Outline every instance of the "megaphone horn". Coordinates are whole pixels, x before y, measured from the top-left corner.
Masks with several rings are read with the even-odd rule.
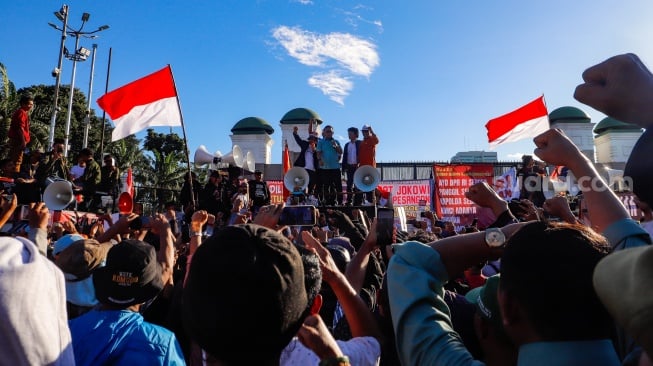
[[[47,208],[55,211],[64,209],[74,201],[74,195],[71,182],[65,181],[56,181],[49,184],[45,190],[43,194],[43,199]]]
[[[238,145],[234,144],[231,152],[227,154],[222,157],[222,162],[232,164],[240,168],[242,168],[244,163],[244,157],[241,149]]]
[[[353,180],[356,187],[360,190],[364,192],[368,192],[373,191],[377,187],[380,182],[380,175],[379,171],[375,168],[369,165],[365,165],[360,167],[355,171]]]
[[[211,164],[216,156],[215,157],[213,153],[212,155],[204,145],[200,145],[197,149],[194,154],[194,163],[197,168],[206,164]]]
[[[246,155],[245,156],[245,164],[244,168],[250,172],[255,171],[255,158],[253,153],[251,152],[253,151],[247,151]]]
[[[309,183],[309,175],[305,168],[299,167],[292,167],[284,176],[284,185],[287,190],[291,192],[298,190],[304,191]]]

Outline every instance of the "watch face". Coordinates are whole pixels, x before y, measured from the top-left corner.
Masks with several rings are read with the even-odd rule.
[[[503,245],[505,241],[505,236],[502,231],[499,230],[501,229],[495,229],[493,230],[487,230],[486,233],[486,242],[488,246],[493,247],[499,247]]]

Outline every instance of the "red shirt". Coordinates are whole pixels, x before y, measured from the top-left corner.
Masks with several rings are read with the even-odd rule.
[[[24,137],[25,143],[26,144],[30,142],[29,117],[28,113],[21,107],[15,111],[13,115],[8,133],[8,137],[14,139],[19,137],[21,132]]]
[[[364,138],[361,142],[359,148],[358,154],[359,166],[370,165],[376,168],[375,152],[376,146],[379,142],[379,138],[375,135],[371,134],[368,138]]]

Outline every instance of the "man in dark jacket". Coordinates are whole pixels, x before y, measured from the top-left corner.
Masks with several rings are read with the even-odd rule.
[[[303,167],[307,172],[309,176],[308,194],[314,194],[317,183],[317,177],[316,170],[318,166],[318,162],[316,150],[317,138],[315,135],[309,135],[307,140],[302,140],[298,133],[298,128],[296,125],[293,130],[293,137],[301,149],[300,153],[294,163],[294,167]]]

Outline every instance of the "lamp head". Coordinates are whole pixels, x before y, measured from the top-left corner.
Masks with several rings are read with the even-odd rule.
[[[90,14],[85,12],[86,13],[83,13],[81,20],[84,22],[88,21],[90,17]]]

